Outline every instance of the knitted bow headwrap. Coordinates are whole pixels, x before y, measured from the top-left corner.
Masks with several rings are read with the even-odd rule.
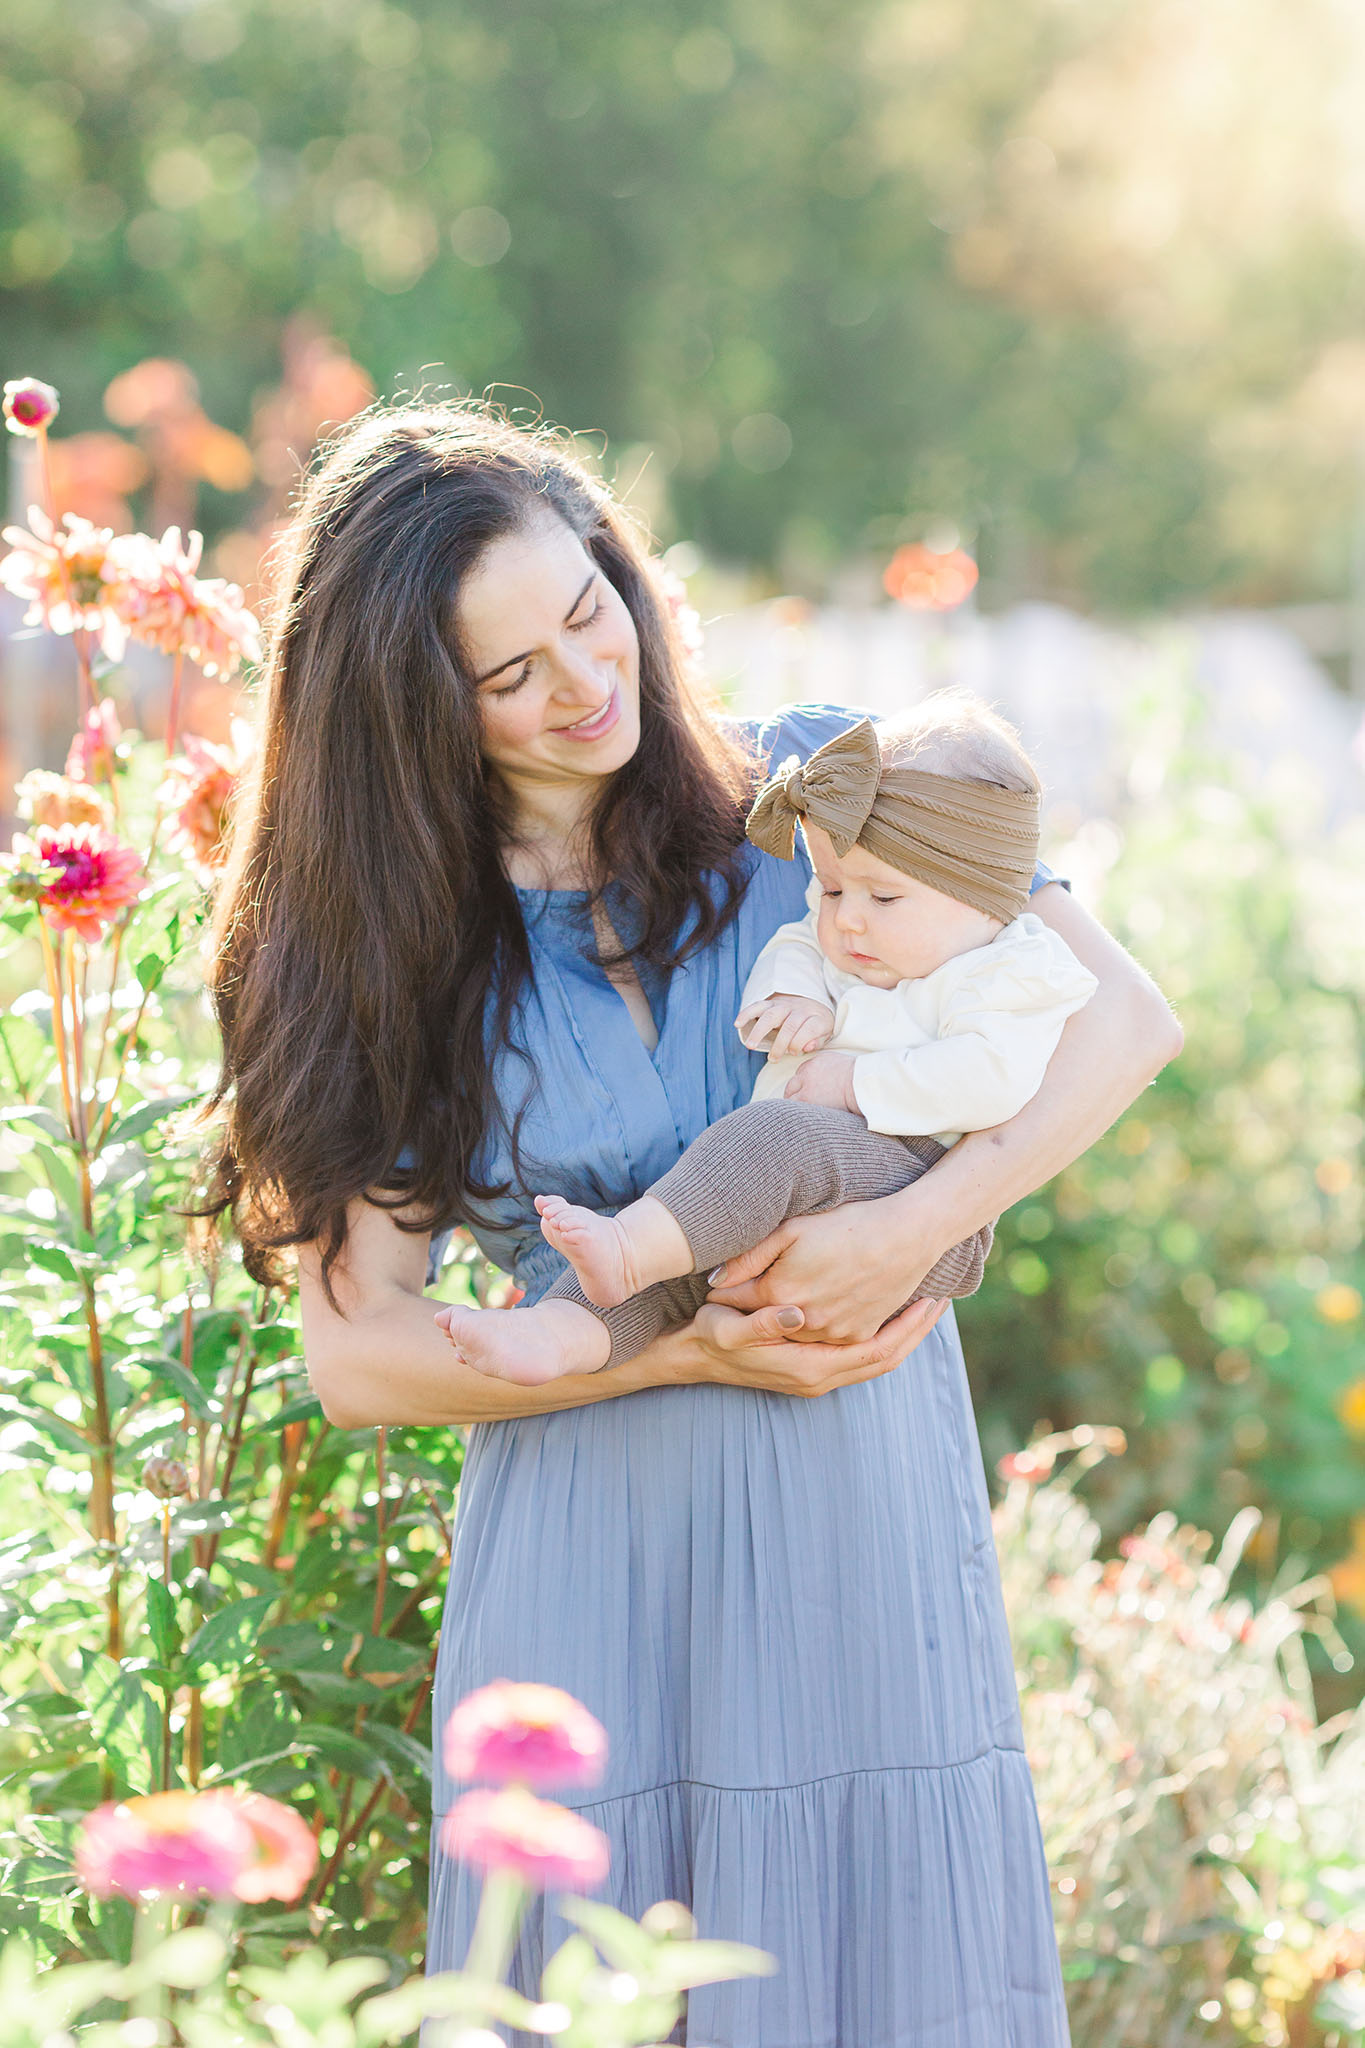
[[[762,789],[746,821],[747,836],[760,848],[788,861],[794,857],[796,824],[802,818],[826,833],[841,859],[856,842],[876,858],[935,889],[1008,924],[1025,909],[1036,862],[1039,827],[1038,794],[1016,792],[985,781],[945,776],[907,767],[884,767],[874,725],[865,719],[815,751],[804,763],[792,755]]]

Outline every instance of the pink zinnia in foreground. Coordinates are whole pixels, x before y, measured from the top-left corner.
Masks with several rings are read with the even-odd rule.
[[[97,940],[107,924],[140,895],[143,869],[139,853],[98,825],[40,826],[31,841],[15,840],[17,850],[35,852],[44,868],[59,870],[41,889],[38,900],[49,925],[57,931],[70,930],[88,940]]]
[[[577,1814],[539,1798],[519,1785],[498,1791],[483,1790],[466,1793],[447,1816],[442,1829],[442,1845],[449,1854],[485,1872],[507,1869],[533,1890],[559,1889],[590,1890],[600,1884],[609,1869],[609,1846],[605,1835]]]
[[[445,1729],[445,1761],[452,1775],[458,1779],[515,1782],[539,1789],[592,1785],[601,1779],[607,1752],[607,1736],[601,1725],[583,1705],[564,1690],[543,1684],[498,1680],[468,1695],[455,1709]]]
[[[129,548],[118,557],[121,574],[116,600],[134,638],[170,654],[184,651],[209,675],[229,676],[245,661],[259,661],[261,651],[258,621],[246,607],[239,587],[218,579],[199,579],[196,574],[202,553],[202,536],[193,530],[183,544],[180,528],[170,527],[157,544],[145,535],[132,536]]]
[[[232,1890],[242,1902],[257,1903],[270,1899],[293,1901],[301,1897],[318,1862],[318,1844],[304,1820],[294,1809],[260,1794],[248,1792],[222,1796],[229,1798],[250,1831],[254,1844],[253,1860],[238,1873]]]
[[[103,1805],[86,1816],[77,1845],[76,1873],[83,1886],[96,1897],[154,1895],[181,1892],[227,1897],[256,1854],[254,1834],[235,1802],[220,1795],[165,1792]]]

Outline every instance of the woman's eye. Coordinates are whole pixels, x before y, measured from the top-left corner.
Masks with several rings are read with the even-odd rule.
[[[571,623],[568,630],[580,631],[591,625],[600,613],[602,607],[600,601],[595,604],[593,611],[584,618]]]
[[[523,686],[529,678],[530,663],[508,684],[491,690],[488,694],[496,698],[501,698],[513,694]]]

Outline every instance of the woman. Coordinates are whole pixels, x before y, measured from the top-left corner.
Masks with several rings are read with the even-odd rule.
[[[934,1302],[892,1314],[942,1252],[1059,1170],[1103,1130],[1177,1048],[1177,1029],[1156,990],[1060,887],[1043,881],[1032,904],[1101,980],[1098,994],[1068,1026],[1040,1094],[1012,1123],[970,1137],[903,1195],[793,1222],[727,1273],[713,1303],[623,1367],[519,1390],[459,1366],[424,1295],[433,1233],[459,1219],[535,1299],[558,1269],[530,1200],[547,1159],[572,1199],[612,1209],[639,1194],[706,1124],[748,1099],[757,1063],[732,1028],[747,969],[774,926],[801,913],[807,870],[745,847],[740,818],[766,761],[822,743],[857,713],[800,707],[757,729],[712,721],[694,701],[644,556],[621,509],[559,446],[470,407],[373,415],[336,443],[306,494],[272,656],[259,779],[220,904],[215,992],[225,1043],[220,1201],[233,1203],[249,1266],[263,1277],[297,1244],[306,1359],[325,1411],[338,1426],[471,1424],[434,1704],[437,1724],[467,1689],[500,1676],[545,1679],[583,1698],[611,1733],[610,1778],[582,1808],[612,1838],[611,1898],[632,1915],[665,1895],[691,1903],[704,1931],[771,1949],[777,1977],[693,1992],[685,2037],[721,2048],[1052,2048],[1067,2038],[1045,1873],[1023,1749],[978,1448],[954,1324]],[[472,1881],[434,1849],[429,1965],[458,1963],[473,1923]],[[528,1988],[564,1925],[528,1923],[518,1967]],[[437,1772],[438,1816],[457,1791]]]

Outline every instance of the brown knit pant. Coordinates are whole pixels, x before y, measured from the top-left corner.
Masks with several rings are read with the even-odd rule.
[[[768,1100],[747,1104],[708,1127],[648,1193],[664,1204],[682,1228],[695,1262],[691,1275],[658,1283],[614,1308],[604,1309],[587,1302],[571,1269],[552,1285],[546,1298],[566,1298],[586,1307],[606,1325],[612,1339],[611,1364],[634,1358],[660,1332],[691,1320],[710,1292],[706,1275],[721,1263],[753,1247],[787,1219],[891,1195],[916,1181],[945,1151],[930,1137],[896,1137],[870,1131],[860,1116],[844,1110],[785,1100]],[[979,1287],[994,1228],[989,1224],[945,1254],[917,1286],[911,1299],[969,1295]]]

